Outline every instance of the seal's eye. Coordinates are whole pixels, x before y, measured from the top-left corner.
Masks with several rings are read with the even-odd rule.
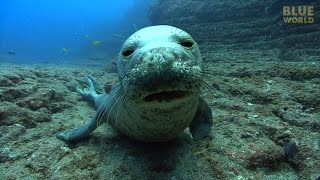
[[[180,45],[185,47],[189,48],[193,46],[194,42],[193,42],[189,40],[181,40],[183,41],[179,42]]]
[[[127,49],[123,51],[122,50],[122,55],[126,57],[130,56],[134,51],[133,49]]]

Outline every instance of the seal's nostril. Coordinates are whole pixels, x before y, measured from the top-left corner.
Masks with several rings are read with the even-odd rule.
[[[122,54],[123,56],[127,57],[131,55],[134,51],[133,49],[127,49],[123,51]]]
[[[184,40],[178,43],[181,44],[179,45],[189,48],[193,46],[194,42],[193,42],[189,40]]]

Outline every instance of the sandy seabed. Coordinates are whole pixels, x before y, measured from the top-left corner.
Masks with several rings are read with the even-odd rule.
[[[76,94],[75,87],[81,85],[81,81],[85,76],[90,74],[106,88],[117,80],[116,73],[106,73],[100,66],[38,64],[28,65],[6,64],[0,64],[0,179],[169,179],[173,180],[190,179],[317,179],[320,175],[320,63],[259,62],[253,63],[227,63],[217,62],[204,65],[213,74],[208,74],[205,80],[213,88],[209,89],[203,89],[201,94],[207,101],[213,110],[214,124],[208,138],[198,141],[194,141],[187,132],[175,140],[167,143],[146,144],[134,141],[118,134],[107,125],[102,125],[87,139],[75,144],[68,144],[55,138],[56,133],[65,129],[77,127],[86,122],[95,112],[93,108]]]

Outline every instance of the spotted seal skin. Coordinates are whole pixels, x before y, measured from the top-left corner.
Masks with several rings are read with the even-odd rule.
[[[203,98],[199,95],[202,82],[203,82],[202,61],[198,45],[190,35],[184,31],[175,27],[164,25],[143,28],[132,35],[125,41],[119,54],[118,63],[118,73],[119,81],[114,87],[110,94],[98,94],[95,89],[96,83],[92,76],[87,77],[87,82],[88,88],[82,89],[78,89],[79,94],[86,99],[94,102],[97,109],[95,116],[84,125],[79,128],[64,131],[57,134],[58,138],[65,141],[76,141],[88,136],[103,122],[107,122],[118,131],[134,139],[146,142],[155,142],[168,141],[173,139],[180,135],[188,126],[192,135],[195,140],[204,138],[210,131],[212,124],[212,113],[210,108]]]

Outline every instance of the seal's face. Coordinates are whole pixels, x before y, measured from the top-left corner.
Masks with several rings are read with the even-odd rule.
[[[153,26],[142,29],[138,31],[128,38],[123,45],[119,55],[118,70],[119,79],[125,93],[128,98],[136,102],[141,102],[145,103],[152,102],[156,103],[161,102],[170,102],[174,100],[182,99],[194,96],[198,93],[202,79],[201,70],[201,63],[202,61],[197,43],[193,39],[189,34],[182,30],[171,26],[162,25],[160,26]]]

